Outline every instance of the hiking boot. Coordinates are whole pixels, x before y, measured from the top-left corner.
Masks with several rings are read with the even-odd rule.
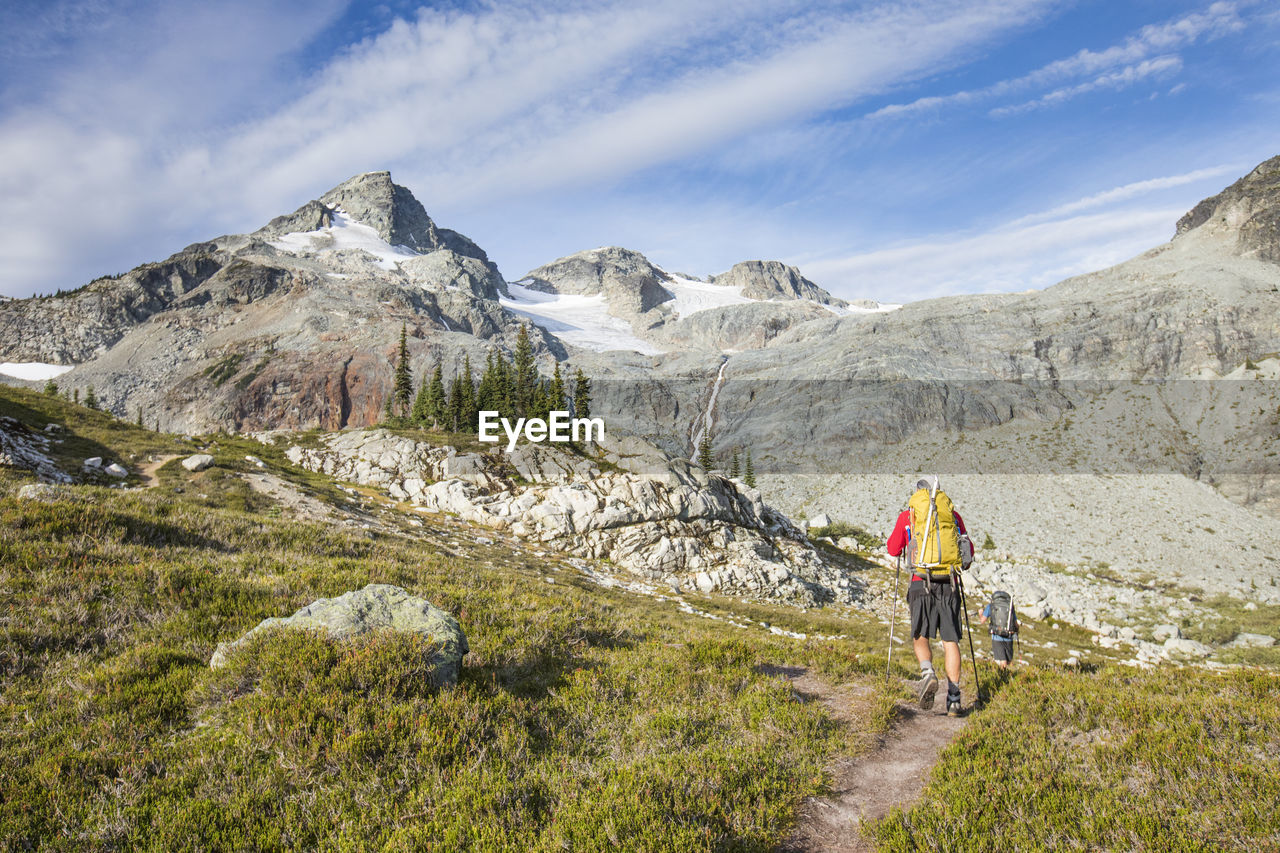
[[[962,715],[961,699],[959,695],[954,696],[948,696],[946,707],[946,714],[950,717],[958,717]]]
[[[934,672],[930,671],[928,674],[922,677],[919,688],[919,707],[926,710],[933,707],[935,697],[938,686],[938,678]]]

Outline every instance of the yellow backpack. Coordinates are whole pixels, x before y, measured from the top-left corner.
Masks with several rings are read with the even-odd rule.
[[[948,577],[953,570],[962,568],[960,536],[953,512],[954,508],[950,498],[939,488],[931,498],[929,489],[920,488],[908,500],[908,509],[910,513],[910,535],[909,556],[912,569],[926,569],[935,578]]]

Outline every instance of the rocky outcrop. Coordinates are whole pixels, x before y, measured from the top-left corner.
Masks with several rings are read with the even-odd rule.
[[[853,600],[860,586],[838,569],[826,564],[791,521],[763,504],[759,492],[707,472],[634,439],[606,439],[597,460],[539,445],[520,445],[512,453],[460,453],[450,447],[434,447],[376,430],[327,437],[324,449],[289,448],[287,455],[295,464],[354,482],[386,488],[392,496],[418,505],[424,510],[447,513],[582,557],[607,560],[640,577],[678,587],[766,597],[804,605]]]
[[[457,682],[463,656],[469,651],[467,640],[457,620],[450,614],[399,587],[385,584],[370,584],[364,588],[330,599],[320,599],[300,609],[288,617],[266,619],[235,641],[219,644],[210,661],[211,668],[223,667],[234,652],[255,635],[272,630],[317,630],[340,642],[374,631],[392,631],[417,634],[430,642],[432,650],[428,662],[434,687]]]
[[[531,289],[550,293],[605,296],[612,315],[629,320],[633,320],[672,298],[672,294],[662,287],[667,275],[638,252],[616,247],[606,247],[577,253],[530,271],[520,282]]]
[[[0,302],[0,361],[74,364],[88,360],[104,352],[119,341],[131,330],[167,308],[178,298],[198,287],[222,268],[221,260],[206,252],[182,252],[163,262],[143,265],[121,276],[98,279],[81,288],[58,296]]]
[[[843,306],[848,305],[804,277],[797,268],[785,265],[777,261],[747,261],[736,264],[727,272],[714,276],[713,280],[715,284],[740,288],[744,297],[759,300],[806,300],[824,305]]]
[[[10,466],[33,472],[42,483],[69,483],[73,479],[60,468],[47,454],[53,439],[35,432],[22,422],[10,416],[0,416],[0,465]]]
[[[1218,194],[1202,201],[1179,220],[1176,226],[1176,235],[1182,235],[1194,229],[1205,227],[1235,232],[1238,236],[1238,252],[1280,264],[1280,155],[1262,163],[1247,175]]]

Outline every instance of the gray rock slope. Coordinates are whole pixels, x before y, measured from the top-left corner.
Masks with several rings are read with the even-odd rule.
[[[597,460],[542,445],[519,445],[511,452],[463,453],[374,430],[327,435],[320,449],[292,446],[286,454],[293,463],[343,480],[386,489],[395,498],[413,503],[423,511],[446,513],[499,530],[523,540],[590,559],[604,559],[640,578],[674,587],[768,598],[808,606],[829,602],[855,603],[864,584],[824,560],[790,521],[764,504],[759,492],[669,456],[637,439],[606,437]]]

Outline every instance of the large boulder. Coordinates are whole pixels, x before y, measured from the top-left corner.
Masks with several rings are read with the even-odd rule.
[[[210,667],[217,668],[227,663],[230,654],[256,634],[269,629],[286,629],[323,630],[333,639],[346,640],[378,629],[420,634],[438,648],[432,659],[434,681],[437,686],[456,683],[462,658],[470,650],[465,635],[456,619],[448,613],[399,587],[386,584],[371,584],[363,588],[331,599],[320,599],[296,611],[291,617],[266,619],[234,642],[219,644],[210,661]]]
[[[187,471],[196,472],[202,471],[210,467],[214,464],[214,456],[207,454],[195,454],[182,460],[181,464]]]

